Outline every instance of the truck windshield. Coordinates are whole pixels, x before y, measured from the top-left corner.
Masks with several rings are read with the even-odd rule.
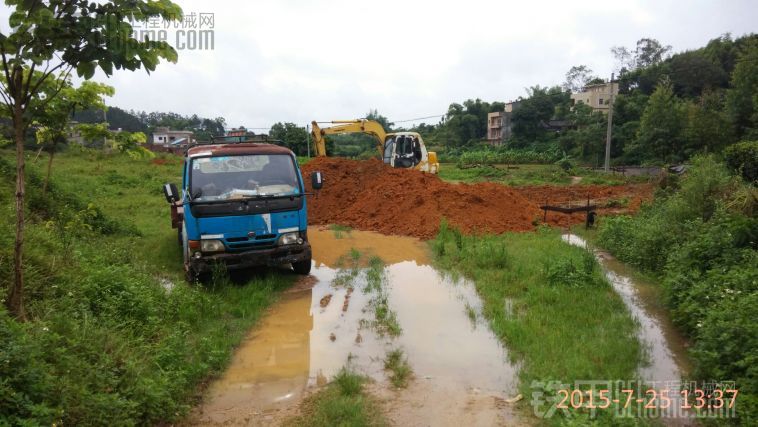
[[[241,199],[252,197],[299,195],[299,184],[293,160],[290,156],[283,154],[268,154],[266,155],[241,155],[194,158],[192,161],[190,183],[190,193],[194,201],[208,201]]]

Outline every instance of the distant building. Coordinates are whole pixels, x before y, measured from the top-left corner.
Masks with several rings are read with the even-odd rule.
[[[521,101],[511,101],[505,105],[504,111],[498,112],[493,112],[488,114],[487,129],[487,142],[492,145],[501,145],[512,136],[512,116],[514,111],[518,109]]]
[[[171,130],[167,127],[157,127],[152,135],[152,144],[164,146],[187,144],[195,142],[193,131],[177,130]]]
[[[242,127],[238,128],[232,128],[231,130],[227,130],[225,134],[225,136],[232,137],[240,137],[247,136],[248,132],[246,128],[245,127]]]
[[[571,94],[572,105],[582,103],[591,107],[596,111],[608,112],[609,107],[609,102],[612,92],[614,97],[618,94],[619,90],[618,83],[601,83],[586,86],[581,92]]]
[[[487,121],[487,142],[492,145],[501,145],[505,139],[503,135],[503,123],[504,117],[506,113],[503,110],[498,112],[493,112],[488,114]]]

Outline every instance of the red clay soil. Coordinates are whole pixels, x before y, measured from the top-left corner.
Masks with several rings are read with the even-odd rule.
[[[593,186],[578,186],[576,192],[569,187],[543,187],[515,188],[493,183],[455,184],[443,181],[436,176],[416,171],[390,168],[377,159],[359,161],[340,158],[319,157],[303,165],[304,176],[309,176],[312,171],[322,171],[325,185],[318,195],[308,198],[309,223],[314,224],[340,224],[363,230],[370,230],[391,235],[403,235],[429,239],[435,236],[443,218],[465,233],[520,231],[532,231],[544,216],[539,207],[546,195],[551,202],[586,199],[588,189],[594,199],[629,195],[632,188]],[[564,216],[550,212],[548,223],[561,226],[585,221],[583,215]],[[633,189],[643,194],[644,190]]]

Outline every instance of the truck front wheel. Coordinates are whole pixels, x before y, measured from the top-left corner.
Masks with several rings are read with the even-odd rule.
[[[292,263],[293,270],[298,274],[303,275],[307,275],[310,273],[311,269],[311,258],[301,261]]]

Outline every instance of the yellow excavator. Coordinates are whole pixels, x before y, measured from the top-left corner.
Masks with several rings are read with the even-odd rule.
[[[311,133],[313,138],[317,156],[326,156],[325,136],[335,134],[362,133],[370,135],[377,139],[377,147],[384,163],[396,168],[407,168],[437,174],[439,170],[439,165],[436,152],[428,152],[420,134],[413,132],[400,132],[386,134],[381,124],[375,121],[364,119],[342,120],[331,121],[332,127],[321,128],[316,121],[312,121],[312,129]]]

